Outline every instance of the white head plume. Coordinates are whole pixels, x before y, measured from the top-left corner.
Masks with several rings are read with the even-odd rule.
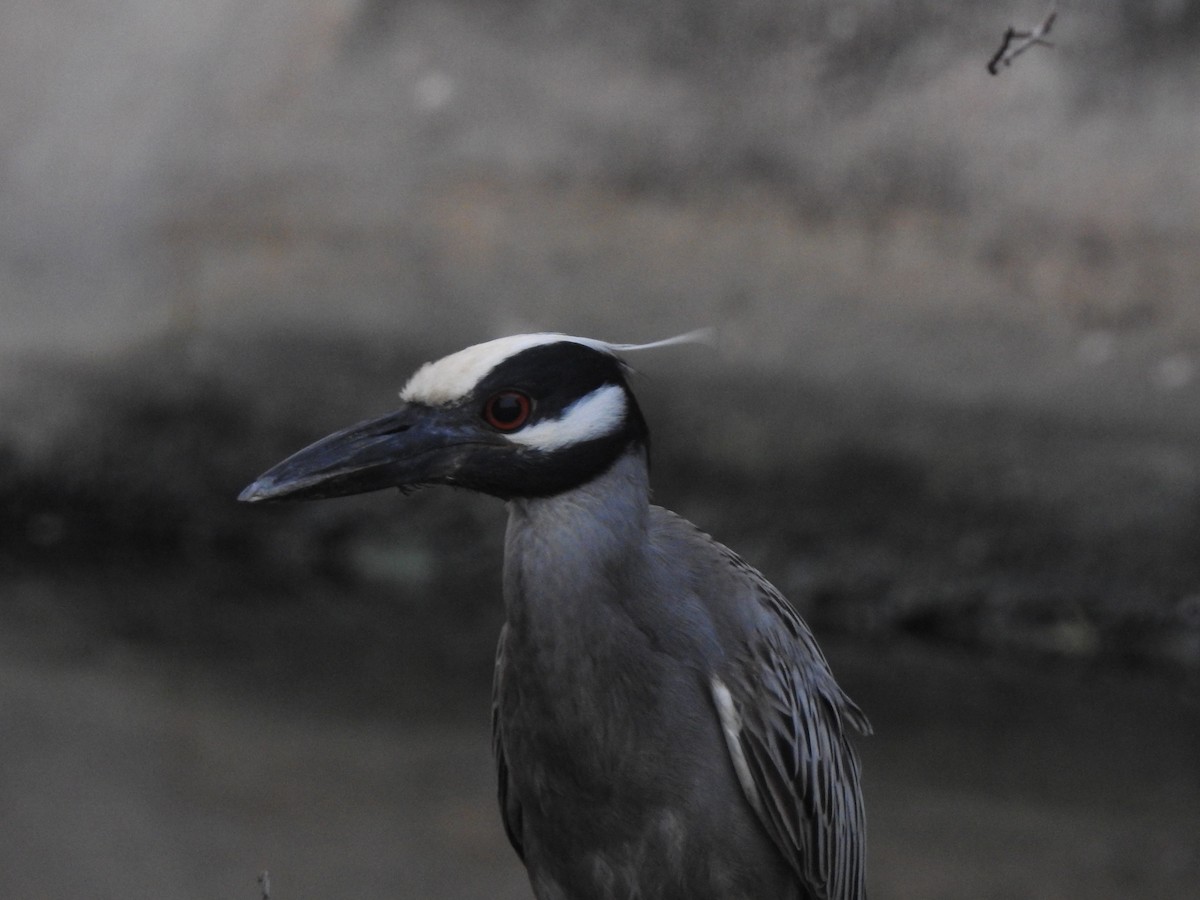
[[[435,405],[449,403],[468,395],[484,376],[504,360],[530,348],[564,341],[576,343],[613,355],[680,344],[711,341],[713,329],[701,329],[677,336],[642,344],[615,343],[551,332],[512,335],[471,346],[438,360],[424,364],[410,379],[400,393],[402,400]]]
[[[641,344],[617,343],[606,342],[592,339],[560,335],[556,337],[562,340],[568,340],[590,346],[596,349],[615,354],[620,353],[651,349],[688,343],[707,343],[711,342],[716,331],[710,327],[695,330],[668,338]]]

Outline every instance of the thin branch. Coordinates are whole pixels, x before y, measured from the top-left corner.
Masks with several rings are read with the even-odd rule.
[[[1015,58],[1033,46],[1054,47],[1053,43],[1045,39],[1050,32],[1057,17],[1056,5],[1052,5],[1044,20],[1030,31],[1018,31],[1010,26],[1006,31],[1001,45],[987,65],[988,72],[993,76],[998,74],[1001,66],[1009,67]]]

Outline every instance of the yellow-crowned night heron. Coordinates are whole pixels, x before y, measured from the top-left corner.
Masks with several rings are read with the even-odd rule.
[[[404,388],[399,410],[327,437],[272,468],[240,495],[246,501],[339,496],[396,486],[450,484],[501,497],[510,505],[503,578],[506,613],[495,668],[493,731],[503,824],[540,900],[842,900],[864,897],[865,835],[859,764],[847,731],[869,732],[864,715],[839,688],[809,629],[770,583],[737,555],[672,513],[649,503],[647,429],[617,353],[638,348],[555,334],[528,334],[482,343],[421,367]]]

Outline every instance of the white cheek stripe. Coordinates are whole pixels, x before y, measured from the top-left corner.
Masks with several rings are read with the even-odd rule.
[[[540,450],[551,451],[605,436],[617,430],[623,422],[627,409],[627,403],[624,390],[618,385],[605,385],[580,399],[565,410],[560,418],[544,421],[508,436],[509,441]]]

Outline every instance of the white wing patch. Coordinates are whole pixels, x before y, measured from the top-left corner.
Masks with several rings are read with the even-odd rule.
[[[763,815],[762,803],[742,746],[740,737],[743,726],[740,714],[737,710],[730,691],[719,677],[713,676],[711,683],[712,694],[736,774],[746,796],[752,807],[759,815]]]
[[[532,347],[565,341],[581,344],[603,352],[612,353],[649,349],[673,344],[706,340],[711,335],[707,329],[645,344],[620,344],[556,333],[541,333],[521,334],[497,339],[472,346],[422,366],[411,378],[399,394],[404,401],[438,405],[451,403],[468,395],[484,376],[504,360]]]
[[[624,390],[618,385],[609,384],[597,389],[578,400],[564,411],[560,418],[540,422],[523,430],[507,435],[510,441],[541,450],[550,451],[601,437],[619,428],[627,412],[627,403]]]

